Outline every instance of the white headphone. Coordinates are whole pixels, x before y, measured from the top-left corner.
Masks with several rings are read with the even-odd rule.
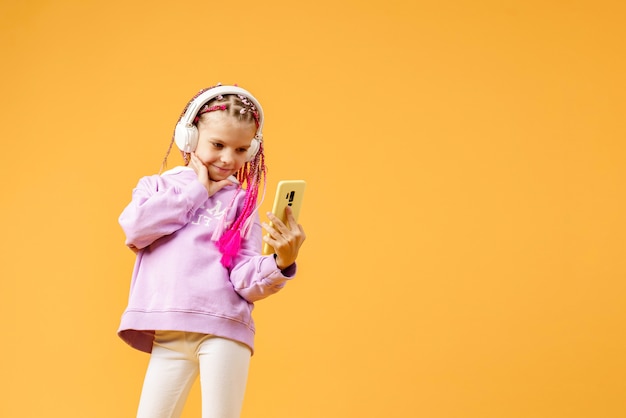
[[[174,137],[175,142],[179,149],[184,152],[191,153],[196,149],[198,141],[198,129],[193,123],[200,109],[212,99],[222,95],[234,94],[239,95],[243,95],[253,103],[258,113],[258,128],[247,152],[247,161],[252,160],[260,149],[260,145],[263,139],[262,131],[264,118],[262,108],[260,104],[253,95],[245,89],[235,86],[218,86],[209,89],[199,95],[188,105],[184,114],[180,119],[175,128]]]

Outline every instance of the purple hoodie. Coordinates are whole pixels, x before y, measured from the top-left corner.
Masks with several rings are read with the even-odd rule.
[[[138,250],[132,278],[128,305],[122,317],[118,335],[131,346],[142,351],[151,352],[155,330],[171,330],[204,333],[235,340],[253,348],[255,328],[251,314],[254,302],[279,291],[297,273],[295,264],[282,271],[276,265],[273,256],[261,256],[262,234],[258,213],[254,213],[255,218],[249,238],[242,241],[242,246],[230,270],[220,263],[221,254],[211,237],[222,216],[226,216],[226,225],[234,221],[244,201],[245,192],[233,186],[226,187],[210,197],[192,169],[187,167],[177,167],[165,173],[142,178],[133,191],[132,200],[119,217],[119,221],[126,235],[126,244]],[[233,209],[226,213],[226,209],[234,198]]]

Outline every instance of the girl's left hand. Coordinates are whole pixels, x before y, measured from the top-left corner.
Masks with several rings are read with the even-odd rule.
[[[285,209],[286,219],[286,225],[277,217],[271,213],[266,214],[272,223],[272,225],[263,222],[262,226],[269,233],[262,239],[267,243],[272,246],[276,254],[276,263],[278,268],[282,270],[292,265],[296,260],[300,248],[306,238],[303,227],[295,221],[291,209],[288,205]]]
[[[230,180],[226,179],[219,181],[214,181],[210,179],[207,167],[204,164],[195,153],[191,153],[191,157],[189,165],[195,172],[197,176],[199,181],[204,185],[208,193],[209,198],[223,188],[233,183]]]

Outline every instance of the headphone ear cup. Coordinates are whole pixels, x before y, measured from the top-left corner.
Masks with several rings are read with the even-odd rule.
[[[250,146],[247,151],[247,160],[245,161],[250,161],[254,159],[260,148],[260,142],[256,137],[252,139]]]
[[[178,123],[175,129],[174,138],[176,144],[181,151],[188,153],[194,152],[197,146],[198,136],[198,131],[196,126],[188,126]]]

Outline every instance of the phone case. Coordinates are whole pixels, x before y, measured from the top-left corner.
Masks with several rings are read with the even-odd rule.
[[[297,221],[298,219],[303,200],[303,196],[306,184],[305,180],[283,180],[278,182],[277,188],[271,212],[284,222],[286,221],[285,212],[285,207],[290,206],[294,217]],[[273,248],[268,244],[264,242],[263,249],[263,254],[266,255],[273,254],[274,252]]]

